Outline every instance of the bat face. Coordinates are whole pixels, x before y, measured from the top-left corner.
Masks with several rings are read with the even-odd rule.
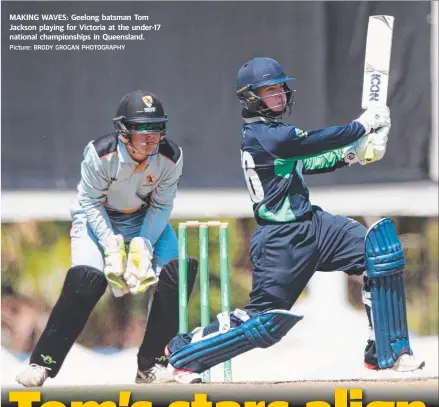
[[[387,105],[387,98],[389,75],[392,42],[394,17],[383,15],[369,16],[366,45],[364,69],[363,81],[362,108],[367,109],[372,103]],[[365,161],[370,162],[374,160],[375,156],[373,147],[369,146],[366,150],[365,155]]]
[[[391,54],[394,17],[390,16],[378,15],[369,17],[365,57],[363,81],[362,108],[366,109],[373,103],[387,104],[387,95]]]

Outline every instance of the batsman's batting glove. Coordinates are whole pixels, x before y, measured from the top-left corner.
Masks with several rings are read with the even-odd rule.
[[[158,277],[152,267],[153,249],[149,240],[143,237],[135,237],[130,244],[126,270],[123,277],[131,294],[144,293],[152,286],[158,283]]]
[[[124,239],[122,235],[115,235],[113,239],[110,240],[104,248],[104,273],[112,292],[115,297],[123,296],[129,292],[127,287],[123,278],[123,274],[125,270],[126,262],[126,255]]]
[[[390,127],[391,125],[390,112],[388,106],[378,105],[372,105],[357,119],[353,120],[360,123],[365,129],[365,134],[382,127]]]
[[[382,159],[385,155],[388,136],[391,127],[383,127],[363,137],[351,145],[345,148],[343,156],[345,162],[351,165],[355,163],[360,163],[362,166]],[[372,149],[372,160],[366,160],[366,151],[371,151],[368,149]]]

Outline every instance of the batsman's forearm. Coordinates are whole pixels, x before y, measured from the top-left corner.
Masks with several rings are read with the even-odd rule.
[[[340,149],[332,151],[313,157],[302,159],[303,167],[303,174],[314,174],[321,173],[330,172],[343,167],[347,165],[343,158],[343,149]]]
[[[273,155],[282,158],[287,158],[301,160],[321,155],[327,152],[336,150],[348,146],[362,137],[365,133],[365,128],[359,123],[355,121],[343,126],[337,126],[307,131],[303,131],[293,126],[286,126],[290,129],[285,132],[285,127],[269,127],[267,132],[257,138],[264,149]]]
[[[299,155],[302,159],[307,158],[314,157],[321,154],[343,148],[358,140],[365,135],[365,128],[359,123],[354,121],[343,126],[335,126],[322,129],[309,131],[307,137],[301,138],[294,151],[296,156]]]

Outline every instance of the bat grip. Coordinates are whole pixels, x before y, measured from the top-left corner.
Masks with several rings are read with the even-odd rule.
[[[375,156],[374,148],[373,148],[372,144],[368,144],[366,148],[366,149],[365,153],[364,158],[366,162],[370,162],[374,160]]]

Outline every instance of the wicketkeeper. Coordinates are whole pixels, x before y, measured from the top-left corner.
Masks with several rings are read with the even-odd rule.
[[[285,74],[281,64],[270,58],[255,58],[244,64],[238,73],[237,84],[237,95],[243,106],[242,115],[245,123],[242,128],[241,148],[242,166],[253,205],[254,215],[258,225],[251,239],[251,257],[253,264],[253,280],[249,303],[245,308],[220,317],[208,327],[175,337],[167,347],[168,360],[174,368],[186,370],[188,375],[201,372],[254,348],[274,346],[303,317],[293,314],[290,310],[315,272],[340,270],[350,275],[364,275],[363,298],[371,332],[364,354],[365,367],[372,369],[415,370],[424,366],[424,362],[414,357],[409,341],[403,280],[404,254],[392,221],[384,218],[367,229],[359,223],[348,218],[331,214],[311,204],[303,175],[331,171],[356,164],[370,164],[365,160],[366,148],[373,148],[374,162],[383,158],[386,148],[387,138],[391,125],[389,109],[385,106],[370,107],[358,118],[345,125],[306,131],[281,121],[290,114],[295,92],[286,84],[294,79]]]
[[[138,353],[138,367],[136,383],[164,382],[173,380],[173,373],[162,356],[165,345],[178,331],[178,278],[177,271],[178,241],[169,221],[183,166],[183,154],[181,148],[166,138],[168,118],[159,99],[153,93],[137,90],[123,96],[113,122],[116,129],[114,133],[97,138],[86,146],[81,167],[81,177],[76,198],[71,209],[72,220],[71,237],[71,267],[67,273],[60,297],[54,307],[47,324],[31,356],[29,366],[17,376],[17,381],[26,387],[43,385],[48,377],[54,378],[60,370],[66,356],[85,325],[92,311],[108,286],[116,297],[147,293],[149,300],[146,312],[149,317],[143,342]],[[196,277],[198,262],[190,258],[188,270],[188,293],[192,290]]]

